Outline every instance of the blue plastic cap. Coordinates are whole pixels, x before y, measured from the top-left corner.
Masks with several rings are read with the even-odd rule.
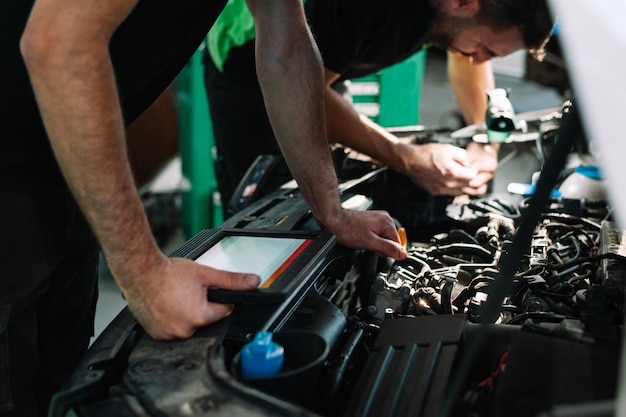
[[[241,369],[242,377],[247,378],[259,378],[273,376],[279,374],[282,369],[284,358],[284,348],[272,340],[273,333],[269,332],[257,332],[253,340],[242,347],[241,353]]]

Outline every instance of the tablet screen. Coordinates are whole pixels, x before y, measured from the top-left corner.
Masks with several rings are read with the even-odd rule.
[[[261,277],[260,288],[269,288],[280,275],[311,243],[314,239],[287,237],[247,236],[235,235],[227,235],[196,259],[198,263],[215,268],[228,271],[248,273],[255,273]]]

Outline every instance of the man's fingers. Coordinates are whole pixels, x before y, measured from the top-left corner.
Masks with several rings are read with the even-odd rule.
[[[474,179],[470,181],[469,186],[475,188],[481,187],[487,184],[493,177],[493,173],[487,172],[480,172]]]
[[[203,276],[204,283],[209,287],[237,290],[248,290],[256,288],[260,282],[259,276],[251,273],[240,273],[215,269],[210,267],[205,267],[208,269]]]
[[[448,177],[457,181],[457,182],[462,181],[470,181],[474,179],[480,173],[476,169],[468,167],[461,165],[457,165],[449,172]]]
[[[224,304],[213,302],[209,302],[207,305],[205,320],[201,325],[207,325],[215,322],[230,315],[234,309],[234,306],[230,304]]]
[[[396,242],[388,239],[378,237],[372,240],[372,251],[381,256],[387,256],[392,258],[396,260],[404,260],[407,256],[407,251],[403,246]]]

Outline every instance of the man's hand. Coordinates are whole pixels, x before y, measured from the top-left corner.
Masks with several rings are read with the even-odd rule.
[[[432,195],[457,195],[465,193],[472,195],[478,194],[481,190],[471,186],[471,182],[478,176],[478,170],[472,166],[470,157],[464,149],[447,144],[439,144],[433,143],[422,145],[400,144],[403,163],[400,169],[396,169],[408,176],[413,182],[423,188]]]
[[[471,181],[469,185],[471,189],[477,192],[469,195],[481,195],[487,192],[487,183],[492,180],[495,172],[498,166],[498,153],[499,145],[483,144],[474,142],[470,142],[466,149],[471,166],[478,171],[478,175]]]
[[[233,306],[207,302],[207,289],[214,287],[235,290],[251,290],[259,285],[259,277],[252,274],[243,274],[223,271],[198,264],[188,259],[163,257],[159,262],[153,265],[140,276],[121,280],[133,285],[122,289],[130,310],[143,327],[153,338],[166,340],[189,337],[200,327],[213,323],[229,315]]]
[[[380,256],[388,256],[398,260],[405,259],[407,255],[406,251],[401,245],[399,236],[393,221],[387,212],[381,211],[364,211],[342,210],[337,218],[333,219],[332,223],[325,224],[326,228],[337,236],[337,241],[341,244],[352,248],[368,250],[375,252]]]
[[[432,195],[455,195],[466,194],[474,196],[486,193],[487,189],[487,184],[493,177],[497,164],[497,149],[489,145],[471,143],[466,150],[447,144],[435,144],[415,145],[403,143],[396,145],[402,148],[396,154],[401,155],[402,165],[396,165],[395,169],[409,177],[414,183],[423,188]]]

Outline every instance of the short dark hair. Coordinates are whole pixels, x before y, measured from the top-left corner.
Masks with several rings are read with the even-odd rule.
[[[554,20],[546,0],[480,0],[481,4],[479,15],[481,20],[494,29],[505,29],[513,27],[517,27],[521,30],[524,42],[529,50],[539,50],[543,48],[549,38],[554,24]]]

